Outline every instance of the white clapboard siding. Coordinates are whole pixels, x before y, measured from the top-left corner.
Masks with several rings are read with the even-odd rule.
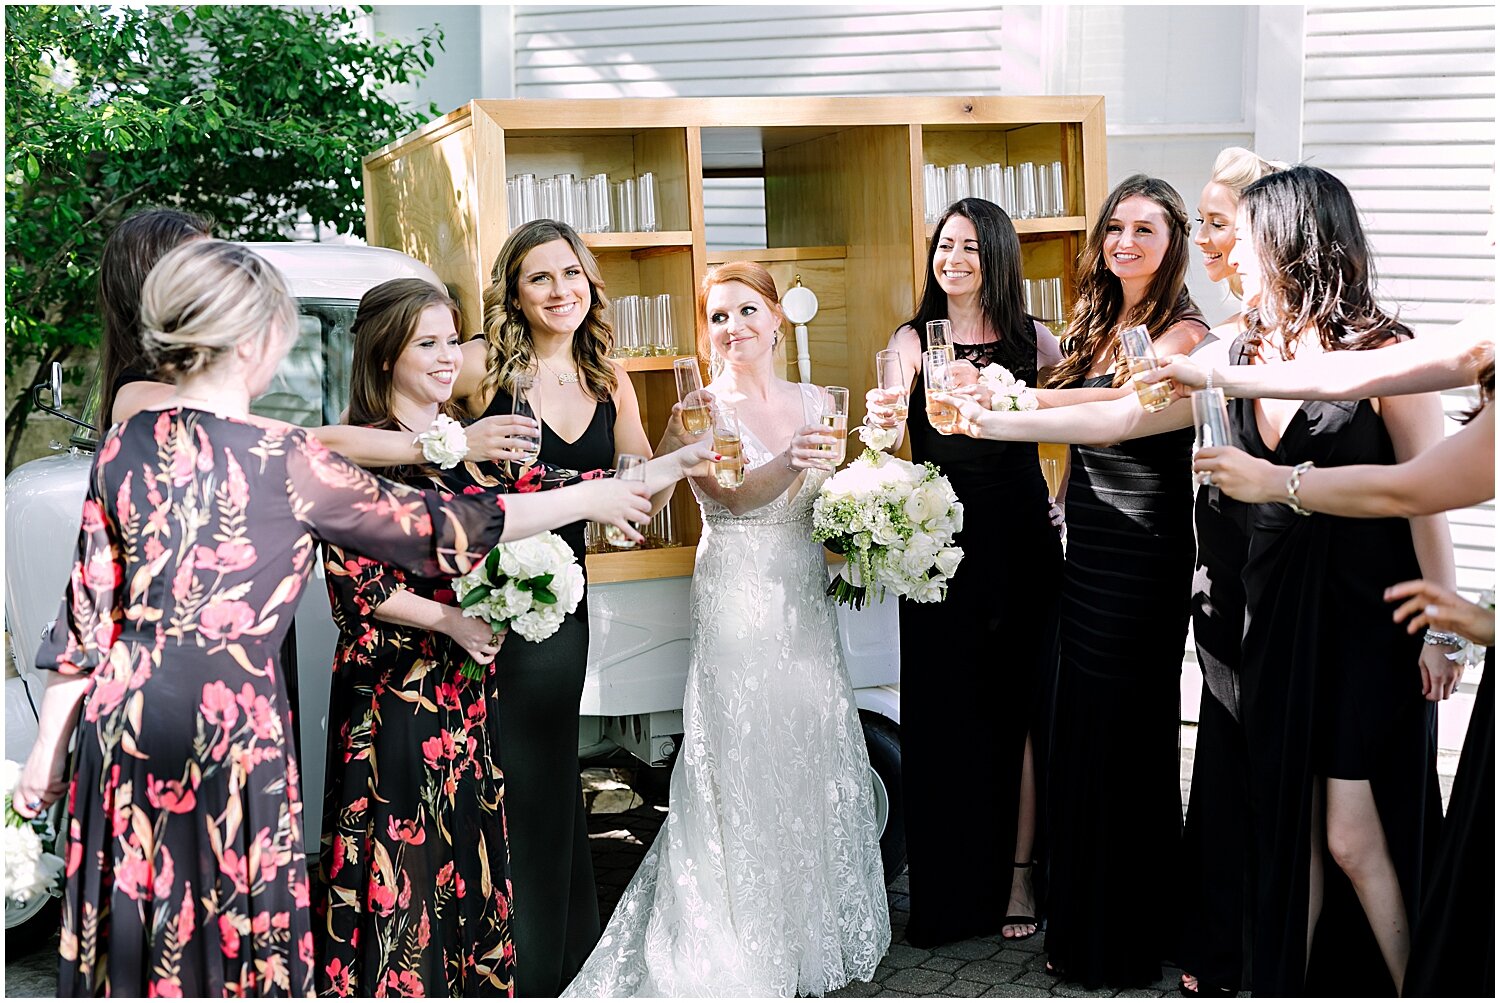
[[[1364,215],[1374,249],[1381,292],[1423,336],[1442,337],[1443,327],[1463,318],[1474,303],[1494,301],[1495,254],[1491,236],[1496,118],[1495,7],[1414,5],[1397,7],[1307,7],[1305,21],[1303,159],[1336,173],[1349,187]],[[1488,504],[1449,514],[1460,589],[1469,594],[1495,585],[1494,505]],[[1450,434],[1475,398],[1471,390],[1444,394]]]
[[[899,6],[517,6],[514,17],[515,95],[521,98],[692,97],[950,94],[992,94],[1014,92],[1014,74],[1002,42],[1005,8],[908,4]],[[703,189],[708,246],[725,249],[765,247],[764,190],[758,178],[708,178]],[[1013,20],[1011,35],[1022,37],[1027,63],[1036,63],[1034,32],[1018,31]]]

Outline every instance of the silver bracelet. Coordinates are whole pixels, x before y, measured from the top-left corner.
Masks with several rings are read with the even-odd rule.
[[[1304,461],[1294,466],[1287,482],[1287,504],[1297,514],[1304,516],[1311,516],[1312,512],[1302,507],[1298,494],[1303,474],[1314,466],[1313,461]]]
[[[1424,634],[1424,645],[1443,645],[1453,647],[1460,647],[1464,645],[1465,639],[1457,633],[1437,630],[1429,627]]]

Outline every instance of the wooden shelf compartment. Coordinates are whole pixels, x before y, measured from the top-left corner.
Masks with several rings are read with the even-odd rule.
[[[667,231],[624,233],[581,233],[580,237],[585,245],[596,251],[608,250],[629,251],[643,257],[658,251],[692,248],[694,234],[688,229]]]
[[[693,250],[690,245],[655,250],[650,252],[620,248],[595,248],[594,252],[604,283],[606,297],[613,301],[628,295],[651,296],[666,293],[672,297],[672,323],[674,334],[674,354],[691,354],[695,341],[694,317],[696,288]]]
[[[1064,166],[1064,199],[1069,215],[1061,218],[1090,217],[1097,207],[1086,203],[1083,194],[1086,188],[1085,167],[1077,152],[1081,147],[1081,126],[1077,123],[1043,122],[1036,124],[997,126],[968,126],[932,125],[920,127],[922,160],[915,167],[920,185],[922,164],[931,163],[945,168],[961,162],[970,168],[995,163],[1012,166],[1027,162],[1039,164],[1061,162]],[[1044,223],[1055,224],[1059,219],[1014,220],[1020,233],[1023,224]],[[1086,229],[1087,221],[1073,228]]]

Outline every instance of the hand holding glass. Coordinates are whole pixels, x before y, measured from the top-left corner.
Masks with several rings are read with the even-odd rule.
[[[908,410],[908,396],[907,383],[900,353],[894,350],[883,350],[876,354],[877,386],[886,394],[885,405],[891,409],[894,421],[898,423],[906,421]]]
[[[538,426],[538,431],[535,436],[519,434],[514,436],[522,445],[524,452],[521,462],[528,465],[538,459],[540,450],[540,424],[527,398],[532,385],[530,377],[523,377],[515,382],[512,391],[512,416],[529,419]]]
[[[1156,368],[1158,364],[1154,346],[1148,329],[1142,324],[1120,332],[1119,337],[1122,353],[1131,374],[1144,373]],[[1160,381],[1150,384],[1136,381],[1136,390],[1142,407],[1149,412],[1157,412],[1168,406],[1172,400],[1171,381]]]
[[[719,406],[711,410],[714,447],[720,458],[712,464],[713,473],[719,485],[727,489],[738,489],[743,483],[745,474],[740,429],[735,408]]]
[[[927,397],[926,411],[930,423],[935,430],[944,435],[953,435],[959,416],[957,406],[934,399],[936,394],[954,389],[954,380],[951,357],[948,349],[940,347],[931,349],[923,353],[924,380]]]
[[[674,359],[673,367],[681,410],[680,415],[684,429],[690,434],[697,435],[707,431],[711,425],[710,409],[701,381],[701,371],[696,357]]]
[[[1195,436],[1194,453],[1204,448],[1233,445],[1224,394],[1220,387],[1194,391],[1191,398],[1194,418]],[[1195,474],[1195,481],[1201,485],[1209,485],[1211,473],[1206,471]]]
[[[1055,505],[1071,449],[1067,444],[1051,443],[1038,443],[1039,460],[1047,487],[1049,503]]]
[[[823,388],[825,395],[821,423],[834,438],[835,442],[821,448],[831,453],[831,463],[836,467],[845,460],[847,445],[848,405],[849,389],[842,387],[828,386]]]

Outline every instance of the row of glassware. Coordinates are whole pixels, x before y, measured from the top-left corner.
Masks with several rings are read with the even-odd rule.
[[[1060,277],[1037,279],[1023,279],[1023,290],[1026,312],[1040,320],[1055,334],[1060,334],[1066,322],[1063,303],[1062,288],[1062,281]]]
[[[982,198],[998,205],[1014,219],[1067,216],[1062,161],[1039,164],[1028,162],[1006,167],[996,163],[973,167],[960,163],[945,167],[923,164],[926,223],[935,223],[952,203],[968,197]]]
[[[672,318],[671,294],[662,293],[652,296],[630,295],[616,297],[612,302],[613,311],[614,347],[612,354],[615,358],[634,357],[657,357],[677,354]]]
[[[657,232],[659,220],[655,174],[647,172],[612,184],[607,174],[601,173],[579,179],[569,172],[542,179],[531,173],[516,174],[507,180],[509,216],[513,227],[537,219],[554,219],[565,223],[582,233],[621,232]]]
[[[677,546],[678,540],[671,505],[667,505],[651,519],[647,525],[639,528],[645,539],[643,543],[624,548],[614,545],[606,535],[606,528],[603,524],[592,522],[585,523],[585,545],[587,553],[603,553],[616,552],[621,549],[654,549]]]

